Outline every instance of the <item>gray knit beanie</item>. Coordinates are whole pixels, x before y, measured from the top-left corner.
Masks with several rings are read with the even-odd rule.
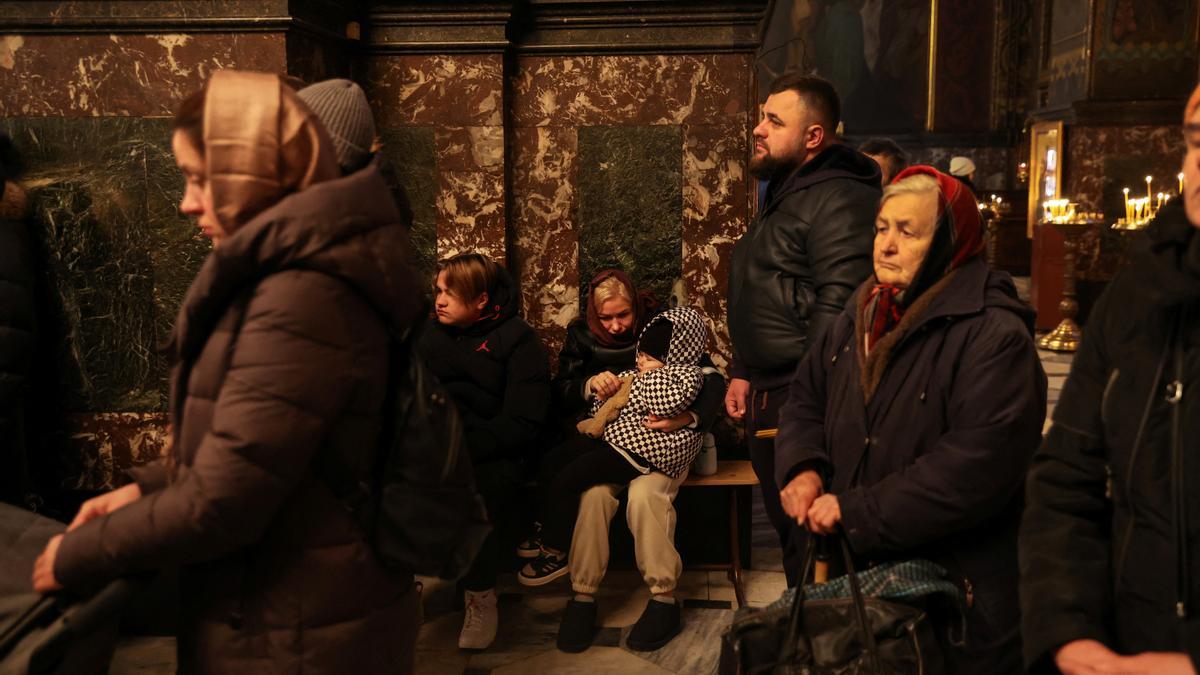
[[[299,91],[298,95],[321,121],[330,135],[335,147],[339,165],[344,173],[350,173],[365,165],[370,156],[370,150],[375,137],[375,127],[371,110],[364,92],[356,83],[345,79],[330,79],[309,86]]]

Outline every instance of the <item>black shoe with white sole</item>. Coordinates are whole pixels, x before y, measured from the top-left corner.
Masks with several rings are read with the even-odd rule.
[[[519,583],[526,586],[540,586],[551,582],[569,573],[567,556],[564,554],[560,556],[542,550],[536,558],[522,568],[518,575]]]

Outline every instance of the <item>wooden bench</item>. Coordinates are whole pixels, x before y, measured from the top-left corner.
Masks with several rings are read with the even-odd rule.
[[[751,487],[758,484],[758,480],[749,461],[745,460],[718,461],[718,469],[715,474],[707,476],[691,474],[682,485],[680,489],[691,488],[718,487],[729,488],[730,553],[729,564],[708,564],[691,566],[691,569],[706,570],[725,570],[734,590],[736,599],[739,607],[746,605],[742,581],[742,571],[739,545],[737,487]]]

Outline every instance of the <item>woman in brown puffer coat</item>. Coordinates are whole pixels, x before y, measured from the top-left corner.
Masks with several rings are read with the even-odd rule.
[[[217,71],[203,92],[184,102],[175,120],[174,149],[188,184],[180,210],[193,217],[215,246],[184,299],[169,346],[176,359],[171,382],[172,446],[164,461],[135,471],[136,482],[86,504],[64,537],[52,539],[34,571],[37,589],[87,589],[114,577],[170,565],[181,565],[180,672],[254,673],[390,673],[410,671],[421,606],[412,578],[389,573],[379,564],[346,508],[335,498],[314,467],[338,462],[366,476],[374,453],[387,383],[388,329],[402,331],[421,314],[419,288],[408,264],[410,244],[387,188],[374,165],[341,178],[329,137],[304,104],[274,75]]]

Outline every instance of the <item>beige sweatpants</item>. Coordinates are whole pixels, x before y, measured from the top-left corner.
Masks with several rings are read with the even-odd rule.
[[[674,545],[676,517],[673,501],[688,472],[675,479],[656,471],[635,478],[628,486],[627,522],[634,539],[637,565],[652,594],[672,592],[682,571],[682,561]],[[603,484],[591,488],[582,495],[569,556],[569,565],[573,588],[576,593],[595,594],[606,572],[609,559],[609,525],[619,505],[618,495],[625,485]]]

